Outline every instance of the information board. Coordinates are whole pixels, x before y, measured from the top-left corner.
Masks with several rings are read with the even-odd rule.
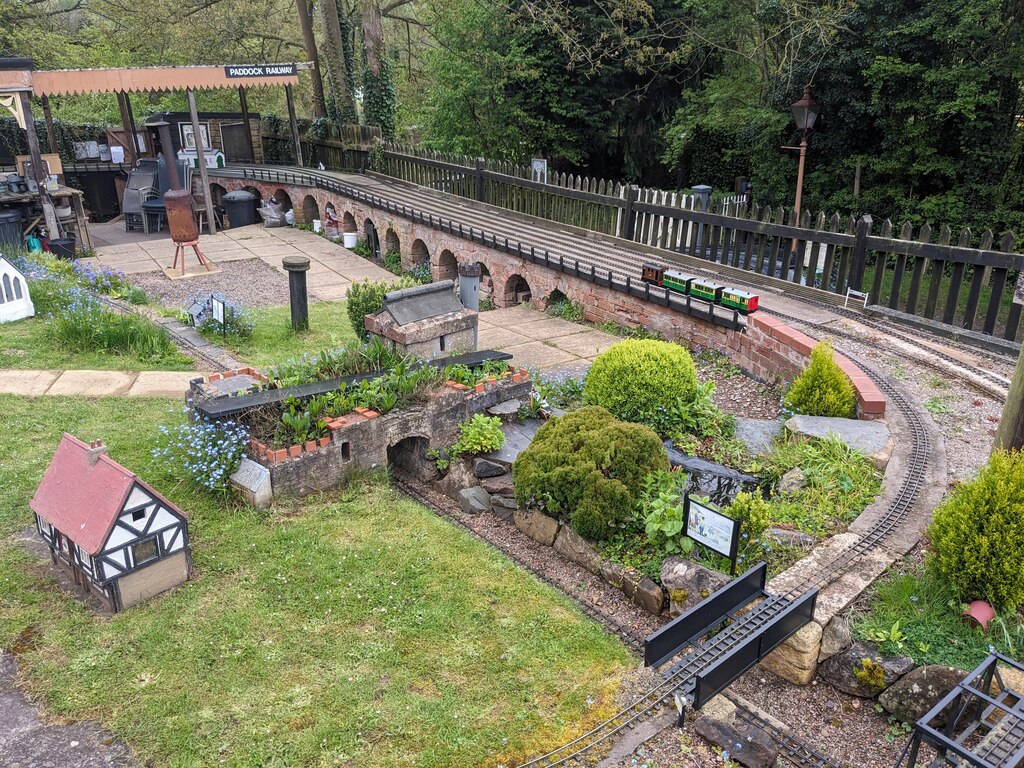
[[[223,325],[225,321],[225,306],[223,300],[215,296],[211,296],[211,307],[214,320],[222,324]]]
[[[726,515],[712,506],[694,500],[687,494],[684,501],[684,521],[683,534],[714,551],[731,559],[734,573],[735,569],[740,529],[740,521]]]

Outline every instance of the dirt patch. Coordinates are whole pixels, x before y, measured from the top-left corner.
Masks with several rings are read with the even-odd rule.
[[[289,304],[288,276],[257,259],[217,263],[221,272],[184,280],[170,280],[161,272],[145,272],[126,276],[129,281],[146,292],[147,297],[168,308],[183,309],[190,298],[215,292],[222,293],[228,299],[239,303],[244,307],[260,307],[281,306]]]

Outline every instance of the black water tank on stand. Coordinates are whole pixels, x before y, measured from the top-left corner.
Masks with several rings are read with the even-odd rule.
[[[6,248],[20,250],[24,248],[24,240],[22,236],[22,215],[19,208],[12,209],[0,209],[0,253]]]
[[[255,195],[245,190],[236,190],[223,195],[221,203],[225,210],[229,221],[229,228],[236,228],[254,224],[256,220],[257,199]]]

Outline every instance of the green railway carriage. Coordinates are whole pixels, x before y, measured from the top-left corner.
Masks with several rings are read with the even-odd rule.
[[[722,306],[737,310],[743,314],[747,314],[758,309],[759,297],[754,294],[734,288],[725,288],[720,295],[720,302]]]
[[[667,288],[686,294],[690,292],[690,283],[698,278],[694,276],[685,274],[675,270],[665,270],[662,277],[662,285]]]
[[[724,286],[705,279],[694,278],[689,281],[689,295],[714,303],[719,303]]]

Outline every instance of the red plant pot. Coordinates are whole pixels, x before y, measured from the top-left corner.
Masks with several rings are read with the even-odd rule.
[[[996,615],[995,611],[991,605],[985,601],[979,600],[975,600],[968,604],[962,615],[968,623],[986,630],[989,623]]]

